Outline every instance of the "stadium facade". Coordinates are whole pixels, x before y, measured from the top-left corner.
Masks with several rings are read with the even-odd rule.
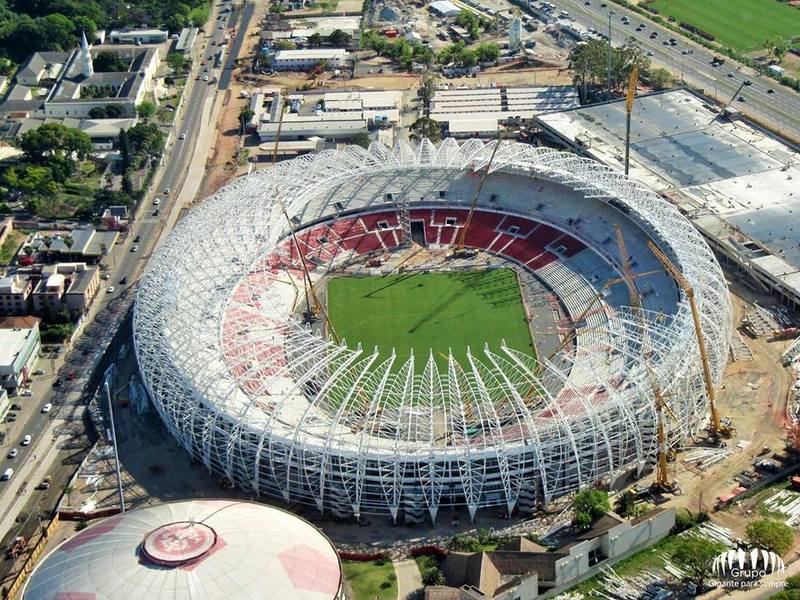
[[[308,278],[316,283],[354,259],[399,252],[416,226],[424,244],[443,251],[455,244],[466,224],[469,208],[495,144],[472,140],[461,144],[449,139],[439,144],[351,147],[296,159],[236,181],[196,208],[179,225],[151,261],[140,288],[134,316],[135,349],[146,388],[168,429],[195,458],[245,489],[308,504],[340,516],[382,513],[407,520],[435,519],[441,506],[465,507],[471,516],[486,506],[526,512],[587,485],[645,472],[657,452],[653,385],[660,386],[678,421],[667,424],[672,445],[701,428],[708,415],[701,364],[688,301],[646,245],[650,239],[669,256],[695,290],[714,382],[722,376],[731,335],[731,307],[723,275],[710,249],[689,222],[653,191],[594,161],[554,150],[504,142],[497,151],[464,238],[466,244],[536,277],[551,293],[566,318],[579,322],[573,340],[549,356],[534,356],[507,347],[503,340],[466,350],[466,358],[438,360],[427,350],[425,362],[339,341],[304,323],[299,312]],[[618,284],[623,262],[615,239],[616,225],[624,236],[642,307],[631,309],[627,288]],[[311,270],[306,278],[298,253],[302,251]]]

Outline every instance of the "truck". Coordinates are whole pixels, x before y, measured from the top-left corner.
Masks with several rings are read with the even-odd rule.
[[[714,56],[711,62],[712,66],[720,66],[724,64],[725,62],[725,58],[720,56]]]

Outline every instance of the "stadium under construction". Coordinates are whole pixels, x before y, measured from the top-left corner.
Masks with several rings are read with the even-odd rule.
[[[166,426],[192,456],[244,489],[314,506],[341,518],[379,512],[410,523],[435,518],[441,507],[465,507],[471,516],[487,506],[527,512],[587,485],[641,474],[653,466],[659,450],[657,430],[666,427],[667,444],[675,445],[703,427],[726,361],[731,332],[731,307],[722,271],[704,239],[678,210],[647,187],[589,158],[515,143],[447,140],[439,144],[351,147],[296,159],[237,180],[188,213],[152,259],[140,287],[134,318],[135,347],[143,381]],[[460,274],[487,309],[461,313],[450,306],[462,292],[449,281],[435,283],[455,297],[429,292],[421,309],[413,286],[405,285],[402,302],[390,298],[379,305],[386,322],[384,340],[378,327],[353,326],[336,278],[382,278],[393,287],[399,275]],[[499,303],[512,309],[517,325],[507,334],[470,322],[468,336],[445,337],[462,322],[490,318]],[[514,277],[489,284],[471,274],[503,269]],[[373,282],[358,297],[394,293]],[[677,419],[663,423],[659,401],[666,402]],[[404,311],[405,321],[393,321],[392,310]]]

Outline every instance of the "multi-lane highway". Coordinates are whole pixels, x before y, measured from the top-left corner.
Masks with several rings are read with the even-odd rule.
[[[712,66],[713,52],[634,12],[607,0],[557,0],[558,9],[568,11],[571,18],[582,25],[596,29],[602,33],[608,33],[609,11],[613,11],[611,19],[611,39],[616,44],[620,44],[632,36],[645,51],[651,53],[653,63],[664,66],[691,85],[725,102],[731,99],[744,80],[750,80],[753,84],[745,87],[732,103],[752,119],[773,129],[786,137],[800,142],[800,94],[746,67],[737,68],[737,63],[728,58],[725,64],[718,67]],[[679,41],[677,46],[664,45],[664,41],[674,37]],[[626,15],[630,21],[627,25],[621,20]],[[653,32],[657,34],[655,38],[650,37]]]

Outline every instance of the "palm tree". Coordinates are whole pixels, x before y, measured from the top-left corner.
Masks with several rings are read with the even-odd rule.
[[[53,243],[53,238],[49,236],[45,236],[42,241],[42,242],[46,248],[45,256],[49,259],[50,253],[50,249]]]
[[[34,249],[31,245],[26,245],[23,249],[24,253],[29,257],[34,253]]]
[[[65,236],[62,241],[69,251],[70,250],[74,244],[74,239],[70,236]]]

